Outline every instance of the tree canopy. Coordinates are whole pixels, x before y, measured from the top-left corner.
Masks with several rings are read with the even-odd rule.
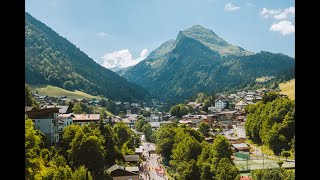
[[[178,116],[176,117],[180,118],[184,115],[185,115],[189,112],[187,107],[183,104],[176,104],[178,105],[173,106],[170,108],[170,112],[172,116]]]
[[[105,167],[109,167],[115,164],[124,164],[123,154],[124,156],[128,152],[134,152],[136,146],[139,146],[139,137],[131,135],[135,133],[128,127],[122,127],[122,125],[117,125],[119,126],[129,132],[129,136],[123,138],[124,144],[120,146],[116,143],[116,138],[115,128],[112,128],[109,124],[105,125],[104,124],[76,125],[72,124],[64,128],[60,139],[59,146],[52,146],[49,148],[45,148],[42,136],[40,132],[34,128],[34,123],[29,119],[25,119],[25,141],[26,157],[25,161],[26,171],[26,179],[33,179],[100,179],[106,176],[103,173]],[[125,151],[120,151],[125,149]]]
[[[221,135],[218,135],[214,140],[213,144],[210,144],[204,141],[204,136],[197,131],[187,127],[180,127],[171,124],[163,126],[155,132],[156,151],[163,156],[164,163],[170,167],[173,172],[172,176],[176,179],[199,179],[203,180],[210,179],[225,179],[230,180],[239,179],[239,172],[231,160],[231,155],[232,153],[228,139]]]
[[[293,100],[285,98],[278,97],[274,94],[269,96],[274,97],[265,99],[271,99],[269,102],[269,100],[265,103],[261,101],[253,105],[249,105],[244,109],[247,113],[247,120],[245,126],[246,133],[249,138],[255,143],[260,144],[264,144],[271,148],[276,155],[280,155],[282,150],[288,150],[292,149],[292,140],[295,134],[295,104]],[[276,97],[275,99],[272,98]]]

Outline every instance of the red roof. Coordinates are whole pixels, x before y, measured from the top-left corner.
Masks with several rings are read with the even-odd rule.
[[[75,116],[71,119],[73,119],[73,121],[99,121],[100,119],[100,114],[72,114]]]
[[[248,176],[242,176],[241,175],[240,180],[250,180],[252,179]]]

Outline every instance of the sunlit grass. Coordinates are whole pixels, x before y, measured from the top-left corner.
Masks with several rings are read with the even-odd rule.
[[[279,87],[281,91],[280,93],[287,95],[288,95],[289,98],[293,100],[295,99],[295,79],[291,79],[293,80],[290,80],[286,82],[279,84]]]
[[[84,99],[91,100],[95,98],[96,99],[102,99],[102,97],[98,96],[93,96],[89,94],[85,93],[81,91],[70,91],[57,87],[49,85],[39,85],[37,86],[30,86],[33,93],[34,92],[38,91],[39,96],[40,95],[56,96],[63,97],[61,96],[66,96],[70,99]]]

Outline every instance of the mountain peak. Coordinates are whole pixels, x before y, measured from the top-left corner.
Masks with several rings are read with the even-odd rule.
[[[180,31],[180,35],[181,37],[181,33],[186,36],[190,38],[194,39],[200,42],[211,49],[212,50],[219,52],[219,54],[223,56],[232,55],[240,56],[245,55],[250,55],[254,54],[254,53],[247,51],[241,48],[228,43],[223,39],[221,38],[211,30],[204,27],[200,25],[195,25],[183,31]]]
[[[206,28],[198,24],[196,25],[191,26],[193,27],[187,28],[191,30],[192,29],[196,29],[194,30],[199,29],[206,29]]]
[[[190,33],[190,32],[197,33],[207,33],[212,34],[216,36],[217,36],[213,31],[204,27],[200,25],[193,25],[193,26],[183,31],[183,32]]]

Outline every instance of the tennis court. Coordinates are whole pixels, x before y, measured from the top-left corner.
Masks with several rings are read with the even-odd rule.
[[[278,163],[277,165],[278,159],[272,159],[261,156],[250,156],[249,160],[237,157],[234,157],[234,162],[236,166],[240,171],[251,170],[260,169],[277,168],[279,167]],[[289,162],[283,161],[284,162],[282,166],[284,168],[294,168],[295,166],[295,162],[293,161],[287,161]]]

